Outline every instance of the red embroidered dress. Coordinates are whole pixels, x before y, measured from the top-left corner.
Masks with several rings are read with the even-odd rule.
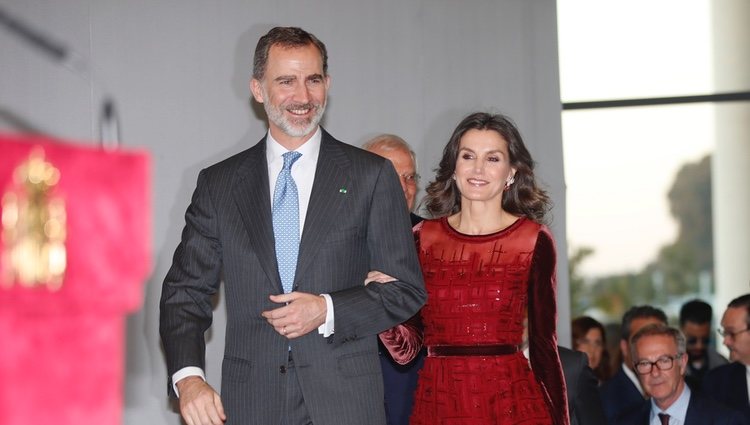
[[[427,220],[414,228],[428,295],[427,303],[420,312],[424,327],[424,343],[430,352],[420,373],[411,420],[412,425],[457,425],[568,424],[567,405],[562,370],[556,346],[555,249],[551,231],[545,226],[522,217],[504,230],[492,234],[475,236],[462,234],[451,228],[446,219]],[[475,348],[507,352],[511,346],[521,345],[528,306],[531,367],[521,351],[495,355],[461,355],[463,351]],[[414,327],[400,326],[384,333],[380,338],[393,343],[419,339],[405,333],[413,332]],[[413,352],[402,347],[391,349]]]

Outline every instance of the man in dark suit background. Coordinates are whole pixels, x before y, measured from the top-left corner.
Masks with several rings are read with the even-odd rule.
[[[393,134],[381,134],[370,139],[362,145],[362,148],[368,151],[379,155],[389,160],[393,165],[396,172],[400,179],[401,186],[405,197],[412,224],[415,225],[423,220],[421,217],[413,213],[420,177],[417,171],[417,165],[416,154],[408,143],[402,138]]]
[[[180,410],[188,425],[231,423],[236,424],[383,424],[385,419],[376,334],[412,317],[425,301],[426,295],[410,229],[406,206],[392,165],[383,158],[337,141],[318,125],[324,110],[329,82],[325,44],[302,29],[276,27],[260,39],[256,48],[251,88],[255,100],[263,104],[269,119],[269,132],[256,146],[201,171],[186,217],[186,225],[162,289],[160,328],[170,376],[169,391],[180,396]],[[211,299],[224,279],[227,308],[227,325],[221,396],[204,381],[205,331],[212,325]],[[362,285],[368,271],[375,268],[398,278],[388,284]]]
[[[750,418],[750,397],[749,393],[750,379],[750,294],[745,294],[731,301],[722,317],[721,324],[722,328],[718,331],[723,338],[723,342],[730,352],[730,360],[734,362],[709,371],[704,379],[703,388],[705,394],[724,404],[742,411],[746,416]]]
[[[571,425],[601,425],[606,424],[606,419],[598,390],[598,380],[588,365],[588,358],[586,354],[563,347],[558,347],[559,354],[565,379]]]
[[[636,408],[619,416],[615,423],[619,425],[651,425],[655,424],[666,425],[748,425],[748,419],[739,412],[728,408],[693,391],[687,386],[684,378],[687,368],[686,339],[678,329],[661,324],[652,324],[644,327],[634,334],[630,342],[631,354],[636,372],[645,391],[651,395],[651,399],[642,401]]]
[[[386,416],[388,425],[408,425],[413,405],[413,400],[418,378],[418,372],[424,364],[424,353],[420,352],[415,359],[408,363],[403,365],[396,362],[379,339],[379,351],[383,378]],[[393,134],[382,134],[368,140],[362,147],[366,150],[377,154],[389,160],[393,165],[400,178],[401,185],[410,214],[412,226],[418,223],[423,219],[412,212],[417,194],[419,178],[416,167],[416,155],[408,143],[402,138]]]
[[[685,379],[692,391],[700,391],[703,378],[709,370],[728,363],[724,357],[717,353],[711,343],[713,311],[711,305],[699,299],[694,299],[683,304],[680,310],[679,318],[680,328],[686,338],[687,344],[688,366]]]
[[[656,323],[667,324],[666,314],[660,309],[647,305],[631,307],[623,316],[621,327],[620,351],[623,358],[623,362],[615,375],[600,387],[600,394],[607,418],[610,422],[621,413],[641,404],[647,396],[643,390],[634,371],[628,343],[630,336],[646,325]]]

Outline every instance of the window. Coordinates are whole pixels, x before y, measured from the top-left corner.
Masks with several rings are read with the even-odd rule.
[[[558,0],[559,41],[561,82],[564,160],[567,191],[567,237],[570,250],[572,315],[589,314],[603,322],[619,322],[622,313],[632,305],[646,303],[660,306],[675,316],[685,297],[711,298],[712,257],[710,207],[710,158],[714,145],[714,105],[710,103],[676,103],[663,98],[712,94],[714,90],[710,0],[679,0],[612,2],[589,0]],[[605,107],[610,100],[651,99],[656,106]],[[579,102],[594,102],[591,108],[573,109]]]

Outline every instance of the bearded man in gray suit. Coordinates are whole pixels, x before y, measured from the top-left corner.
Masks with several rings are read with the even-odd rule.
[[[304,29],[276,27],[260,38],[255,53],[251,90],[256,101],[263,104],[269,119],[269,133],[255,146],[201,171],[186,217],[186,225],[162,288],[160,331],[165,350],[169,376],[169,391],[180,398],[180,411],[188,425],[217,424],[359,424],[384,425],[383,390],[376,339],[378,333],[412,317],[425,302],[426,294],[413,242],[409,218],[398,178],[389,160],[338,141],[319,126],[330,82],[325,45]],[[222,368],[221,396],[204,381],[205,333],[212,321],[211,298],[224,280],[227,309],[226,347]],[[362,284],[369,270],[381,270],[399,280],[386,284]]]

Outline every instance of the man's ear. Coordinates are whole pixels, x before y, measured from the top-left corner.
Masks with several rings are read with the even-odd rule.
[[[622,339],[620,341],[620,348],[623,359],[628,357],[629,350],[629,346],[628,342]],[[633,365],[629,365],[627,366],[631,366]]]
[[[686,375],[687,369],[687,364],[689,359],[687,353],[685,353],[678,359],[679,363],[679,366],[681,371],[681,375],[684,377]]]
[[[254,78],[252,80],[251,78],[250,88],[253,96],[255,100],[259,103],[264,103],[263,92],[261,84],[261,82]]]

